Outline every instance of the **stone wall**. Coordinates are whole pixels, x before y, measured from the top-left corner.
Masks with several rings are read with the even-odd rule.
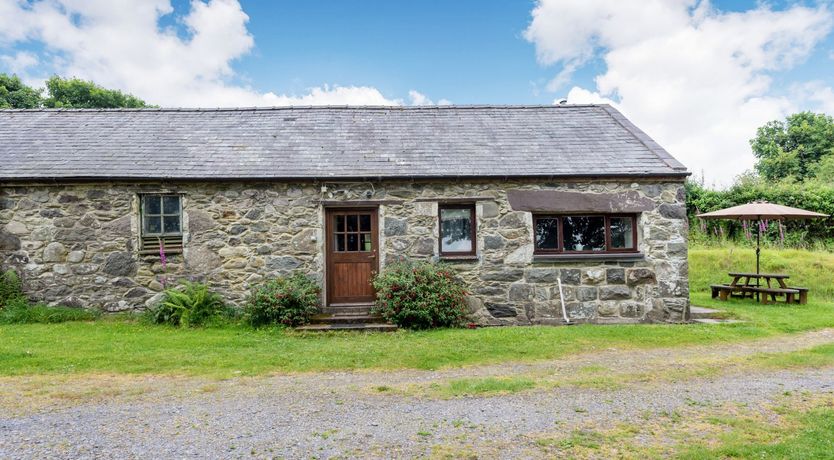
[[[542,183],[530,181],[401,182],[387,181],[356,183],[158,183],[38,184],[0,187],[0,264],[21,272],[29,296],[53,304],[97,307],[110,311],[140,309],[156,301],[162,288],[183,279],[206,281],[234,303],[242,304],[253,283],[299,269],[322,281],[324,276],[323,203],[379,200],[381,266],[400,257],[438,259],[438,200],[471,196],[476,203],[477,226],[477,259],[449,262],[470,287],[472,316],[481,325],[560,323],[561,301],[557,280],[561,280],[565,305],[573,321],[617,322],[682,321],[688,308],[687,233],[682,182],[566,182]],[[506,191],[543,189],[599,194],[629,192],[652,205],[638,219],[639,248],[643,258],[632,260],[605,260],[539,261],[533,257],[532,213],[511,209]],[[183,193],[185,252],[170,256],[164,268],[158,255],[139,255],[139,193],[172,192]]]

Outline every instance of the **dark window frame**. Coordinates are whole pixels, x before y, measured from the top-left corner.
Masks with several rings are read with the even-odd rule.
[[[476,208],[475,203],[447,203],[438,205],[438,250],[440,256],[475,256],[477,252],[477,229]],[[443,239],[442,214],[443,210],[468,210],[470,213],[470,236],[472,247],[470,251],[443,251]]]
[[[539,255],[567,254],[574,255],[611,254],[625,254],[638,253],[638,239],[637,230],[638,214],[616,213],[609,214],[593,213],[583,213],[569,214],[566,213],[562,214],[533,214],[533,232],[534,254]],[[588,251],[565,250],[564,245],[564,240],[563,219],[566,217],[604,217],[604,225],[605,249],[601,251],[587,250]],[[632,225],[632,248],[612,248],[611,233],[611,218],[630,218]],[[553,249],[543,248],[539,248],[536,239],[536,228],[540,219],[557,219],[557,248]]]

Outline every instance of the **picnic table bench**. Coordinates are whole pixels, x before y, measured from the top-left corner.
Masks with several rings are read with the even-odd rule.
[[[712,297],[726,300],[730,297],[751,298],[758,296],[762,304],[779,301],[777,297],[785,296],[785,303],[796,303],[803,304],[807,303],[808,288],[788,286],[785,281],[790,276],[785,274],[778,274],[733,272],[728,274],[734,279],[728,284],[717,284],[711,285]],[[765,285],[761,284],[762,279]]]

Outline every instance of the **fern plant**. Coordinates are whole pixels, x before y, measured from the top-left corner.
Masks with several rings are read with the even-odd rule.
[[[0,309],[2,309],[9,305],[20,303],[21,300],[26,300],[22,292],[22,285],[18,274],[13,270],[9,270],[5,272],[0,272]]]
[[[184,282],[180,287],[165,289],[163,298],[158,306],[149,311],[151,321],[158,324],[168,324],[176,326],[199,326],[209,324],[217,321],[228,315],[228,308],[220,295],[210,290],[206,284],[188,282]]]

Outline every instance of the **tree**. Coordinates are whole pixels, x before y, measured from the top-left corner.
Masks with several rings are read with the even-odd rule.
[[[65,79],[54,75],[45,83],[50,96],[43,101],[43,106],[51,108],[135,108],[149,107],[144,101],[136,97],[117,90],[110,90],[97,85],[91,81],[85,81],[77,78]]]
[[[834,154],[834,119],[830,116],[808,112],[801,112],[787,117],[785,121],[772,121],[759,128],[755,138],[750,141],[754,155],[759,159],[755,168],[764,179],[779,180],[790,178],[801,181],[815,176],[821,161]]]
[[[0,109],[7,108],[23,109],[39,107],[41,102],[41,94],[42,90],[36,90],[26,85],[15,75],[9,75],[4,73],[0,73]]]

